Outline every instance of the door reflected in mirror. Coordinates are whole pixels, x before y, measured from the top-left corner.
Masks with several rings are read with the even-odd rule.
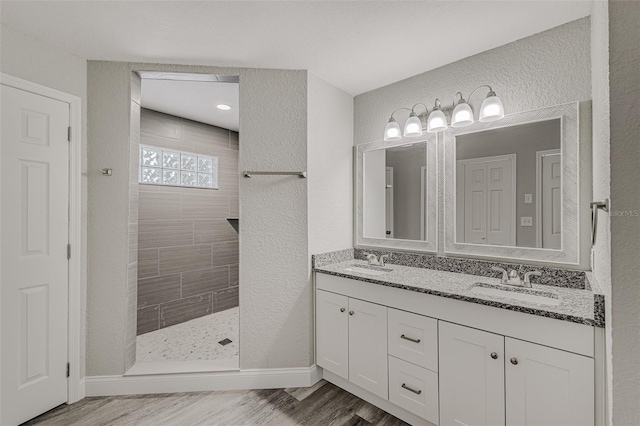
[[[562,238],[562,188],[561,184],[562,168],[561,146],[562,134],[561,119],[548,120],[459,135],[455,136],[456,179],[455,204],[455,242],[462,243],[552,249],[560,250]]]
[[[426,207],[427,193],[427,142],[417,142],[415,143],[363,152],[363,235],[367,238],[381,238],[407,240],[424,240],[427,227]]]

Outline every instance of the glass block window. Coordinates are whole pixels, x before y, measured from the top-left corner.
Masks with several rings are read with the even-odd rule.
[[[183,152],[142,145],[140,149],[140,164],[139,183],[146,184],[191,187],[213,189],[218,189],[218,157],[204,156],[187,152]]]

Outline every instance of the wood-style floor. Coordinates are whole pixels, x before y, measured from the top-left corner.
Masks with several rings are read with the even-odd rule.
[[[406,425],[406,423],[330,383],[321,381],[315,386],[308,388],[238,391],[162,394],[87,398],[75,404],[56,408],[29,422],[24,425],[57,425],[61,426],[82,425],[98,426],[105,425],[144,425],[155,426],[220,425],[228,426],[251,425],[336,425],[352,426],[359,425]]]

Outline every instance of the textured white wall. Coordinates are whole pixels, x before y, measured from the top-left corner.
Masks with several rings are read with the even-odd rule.
[[[114,176],[107,178],[90,173],[89,231],[88,356],[87,375],[123,374],[124,370],[127,243],[127,210],[129,135],[129,95],[130,73],[137,70],[240,74],[240,170],[305,170],[307,166],[307,71],[259,70],[89,61],[89,77],[90,171],[102,167],[113,167]],[[309,276],[307,197],[307,180],[289,177],[256,177],[240,180],[241,216],[240,250],[240,358],[241,368],[307,367],[313,363],[311,295]]]
[[[609,40],[608,1],[594,1],[591,17],[591,59],[592,81],[592,104],[593,116],[598,118],[593,123],[593,191],[592,200],[604,200],[610,198],[610,155],[609,148],[610,126],[609,73]],[[607,367],[607,404],[608,424],[612,424],[612,401],[613,377],[611,373],[613,369],[611,352],[612,348],[611,285],[611,260],[610,247],[611,243],[610,226],[610,215],[600,210],[598,220],[597,239],[592,251],[592,264],[593,276],[605,293],[605,344]]]
[[[309,253],[314,254],[350,248],[353,244],[353,213],[352,175],[353,159],[353,97],[312,74],[308,75],[308,148],[307,169],[309,173],[308,183],[309,229]]]
[[[276,177],[258,176],[250,179],[240,178],[240,368],[308,367],[313,361],[310,344],[312,319],[310,307],[311,293],[308,279],[307,180],[292,176]],[[307,71],[241,70],[240,75],[240,170],[269,170],[299,171],[307,169]]]
[[[609,1],[610,138],[611,220],[611,300],[613,379],[613,401],[612,424],[623,425],[639,424],[640,416],[640,265],[638,258],[640,251],[640,163],[640,39],[640,5],[637,1]]]
[[[81,217],[82,225],[82,247],[73,251],[84,258],[81,259],[82,273],[81,287],[83,310],[86,298],[86,243],[87,213],[86,209],[87,189],[86,167],[87,163],[87,134],[86,130],[87,104],[87,61],[70,53],[4,25],[0,25],[0,71],[7,74],[71,94],[81,98],[82,108],[82,136],[81,140],[82,172],[81,193],[83,209]],[[80,371],[84,374],[85,353],[81,352],[81,366]],[[82,317],[81,329],[85,330],[85,318]],[[84,331],[81,336],[84,340]]]

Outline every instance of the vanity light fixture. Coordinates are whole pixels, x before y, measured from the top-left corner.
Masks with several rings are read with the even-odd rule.
[[[495,121],[504,118],[504,108],[502,103],[490,86],[486,85],[482,85],[474,90],[469,97],[469,99],[480,89],[484,87],[490,89],[480,108],[479,121],[486,122]],[[461,92],[457,92],[454,98],[454,103],[455,107],[452,114],[451,127],[463,127],[474,123],[473,111],[470,106],[464,98]],[[457,103],[455,101],[459,94],[460,98]]]
[[[401,107],[392,112],[392,113],[385,128],[383,141],[397,141],[402,139],[402,135],[400,127],[394,117],[395,113],[401,110],[409,110],[413,115],[413,111],[408,108]],[[405,133],[406,131],[406,125],[405,127]]]
[[[410,108],[398,108],[392,114],[385,128],[384,137],[384,141],[397,141],[402,139],[402,137],[417,137],[423,134],[422,120],[415,112],[415,106],[425,104],[419,103]],[[469,100],[480,88],[488,88],[488,93],[481,106],[479,116],[479,122],[485,122],[495,121],[504,118],[504,108],[501,101],[491,87],[487,85],[481,85],[470,93]],[[451,115],[451,126],[456,128],[470,125],[474,123],[474,115],[473,110],[469,104],[464,98],[461,92],[457,92],[453,99],[453,111]],[[437,97],[434,106],[430,113],[427,107],[425,106],[426,111],[424,115],[428,114],[426,131],[430,133],[435,133],[446,130],[449,125],[440,101]],[[405,124],[403,133],[401,133],[400,127],[393,115],[400,110],[406,110],[410,111],[409,117]]]
[[[218,104],[217,107],[219,109],[225,111],[231,110],[231,106],[230,106],[226,104]]]
[[[394,110],[385,128],[384,137],[384,141],[397,141],[402,139],[402,137],[417,137],[423,135],[423,127],[421,118],[416,114],[415,110],[416,106],[420,105],[424,106],[426,110],[425,115],[428,111],[428,109],[423,103],[416,103],[411,109],[402,107]],[[409,117],[405,123],[404,130],[401,134],[399,125],[393,115],[400,110],[405,110],[410,111]]]
[[[402,139],[400,127],[395,119],[392,114],[385,128],[384,137],[384,141],[397,141]]]
[[[427,121],[427,132],[432,133],[436,133],[447,129],[447,122],[446,117],[444,113],[441,108],[440,99],[436,98],[434,107],[432,111],[429,115]]]
[[[412,111],[408,119],[405,124],[404,131],[404,137],[415,137],[423,135],[422,127],[422,123],[420,119],[416,114],[416,113]]]

